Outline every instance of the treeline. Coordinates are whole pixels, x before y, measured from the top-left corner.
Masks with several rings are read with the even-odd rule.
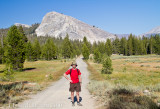
[[[121,54],[125,56],[136,55],[143,55],[152,54],[156,54],[160,55],[160,35],[158,35],[147,37],[137,37],[131,34],[130,34],[127,40],[126,37],[122,37],[120,40],[118,37],[114,40],[112,41],[109,39],[106,40],[106,42],[97,42],[99,43],[94,42],[92,46],[92,51],[94,59],[94,62],[98,63],[102,63],[103,65],[103,67],[101,72],[107,74],[111,74],[113,70],[112,66],[112,62],[110,58],[111,55],[114,54]]]
[[[24,69],[23,68],[23,65],[25,61],[25,60],[30,61],[45,60],[49,60],[67,58],[73,58],[80,55],[81,54],[81,50],[82,42],[78,40],[71,41],[69,38],[68,33],[64,39],[63,39],[60,37],[56,38],[48,37],[38,37],[34,36],[29,38],[31,39],[28,39],[22,27],[23,26],[16,27],[18,26],[11,26],[6,36],[2,37],[1,36],[0,47],[0,63],[5,63],[7,69],[20,70]]]
[[[103,56],[103,54],[110,56],[113,54],[121,54],[125,56],[136,55],[141,55],[152,54],[156,54],[160,55],[160,35],[158,35],[147,37],[137,37],[131,34],[130,34],[128,38],[128,40],[126,37],[122,37],[120,40],[118,37],[114,40],[112,41],[109,39],[108,38],[106,42],[97,42],[99,43],[94,42],[92,48],[93,53],[95,57],[94,57],[96,62],[101,62],[101,60]]]

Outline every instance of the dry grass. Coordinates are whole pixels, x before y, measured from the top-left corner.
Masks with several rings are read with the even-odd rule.
[[[160,66],[160,62],[157,61],[160,61],[160,56],[155,55],[145,56],[130,56],[132,57],[126,56],[113,55],[111,58],[112,60],[113,69],[114,69],[112,74],[110,75],[101,74],[102,64],[98,64],[93,62],[93,60],[89,60],[88,63],[89,67],[88,67],[92,74],[90,78],[94,80],[110,80],[110,82],[127,84],[140,85],[155,85],[159,83],[160,79],[160,68],[157,66]]]
[[[136,108],[139,109],[143,108],[146,109],[150,109],[149,106],[154,107],[157,109],[156,105],[153,103],[159,103],[160,101],[160,66],[160,56],[158,55],[154,55],[134,56],[127,56],[113,55],[111,56],[113,68],[114,69],[112,74],[101,74],[102,64],[100,64],[94,63],[92,59],[88,60],[87,64],[91,74],[90,79],[92,80],[88,86],[89,90],[93,95],[98,96],[98,100],[99,99],[104,103],[105,101],[104,107],[108,109],[110,108],[114,109],[122,109],[119,107],[122,107],[126,109],[132,109]],[[143,92],[144,90],[148,90],[149,94],[145,97]],[[128,92],[132,92],[135,94],[131,95],[128,95]],[[118,93],[113,93],[114,91],[118,91]],[[137,103],[142,102],[142,105]],[[144,98],[145,102],[143,104]]]
[[[8,106],[9,101],[12,103],[17,103],[23,100],[28,98],[26,95],[34,93],[38,93],[37,92],[42,90],[51,84],[52,82],[57,80],[61,78],[64,72],[66,72],[71,64],[71,63],[73,60],[74,59],[71,59],[67,60],[60,60],[44,61],[26,62],[24,64],[24,70],[20,72],[15,72],[14,75],[14,79],[12,82],[8,82],[0,81],[0,107],[3,106]],[[0,65],[0,77],[4,76],[3,75],[3,71],[5,67],[5,65]],[[20,83],[23,81],[25,81],[24,83]]]

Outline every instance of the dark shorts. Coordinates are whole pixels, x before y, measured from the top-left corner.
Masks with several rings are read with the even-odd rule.
[[[70,86],[69,91],[72,92],[77,91],[75,92],[80,92],[81,90],[80,82],[76,83],[70,83]]]

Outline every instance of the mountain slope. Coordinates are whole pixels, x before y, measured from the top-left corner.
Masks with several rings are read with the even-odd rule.
[[[157,27],[156,27],[150,30],[150,31],[140,35],[141,37],[144,36],[148,37],[152,35],[160,34],[160,26],[159,26]]]
[[[72,17],[62,14],[55,12],[49,12],[44,16],[42,21],[40,25],[36,30],[37,37],[38,36],[50,36],[57,37],[61,36],[63,38],[68,34],[70,39],[78,39],[82,40],[85,35],[89,41],[93,43],[95,41],[106,41],[107,38],[114,39],[116,36],[112,34],[102,30],[93,26],[91,26],[87,24]]]
[[[16,26],[20,26],[28,28],[32,27],[31,26],[26,24],[17,23],[13,24]]]

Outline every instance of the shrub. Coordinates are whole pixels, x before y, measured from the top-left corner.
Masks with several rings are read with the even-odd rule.
[[[123,69],[124,74],[126,72],[127,68],[125,66]]]
[[[53,80],[53,75],[51,74],[49,74],[48,78],[49,80]]]
[[[110,57],[107,57],[103,62],[103,67],[101,71],[101,73],[106,74],[111,74],[113,72],[112,63],[112,59],[111,61]]]
[[[101,61],[101,55],[98,49],[95,49],[94,52],[94,60],[96,63],[100,63]]]
[[[12,81],[14,78],[14,73],[11,66],[10,66],[5,69],[3,77],[0,79],[3,81]]]

